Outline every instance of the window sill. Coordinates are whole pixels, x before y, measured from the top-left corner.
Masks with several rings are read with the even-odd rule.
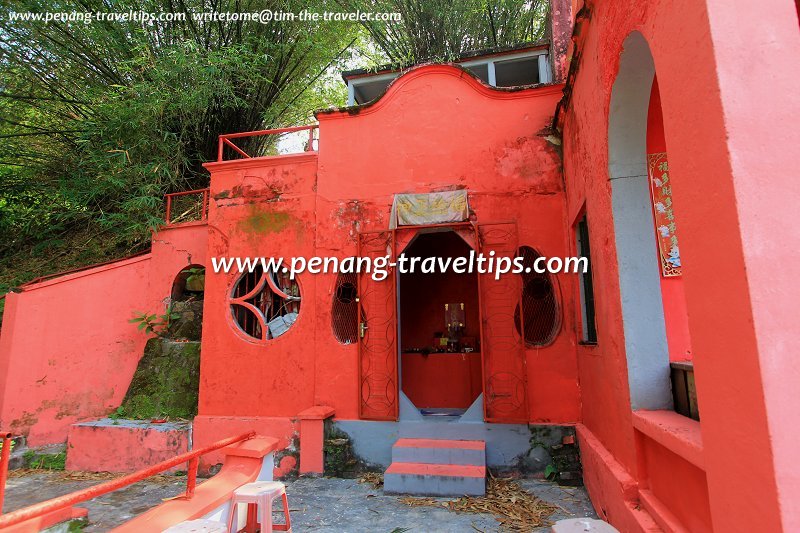
[[[638,431],[704,471],[703,449],[700,422],[671,411],[653,411],[639,410],[632,413],[634,428]]]
[[[597,343],[591,343],[580,341],[577,343],[578,353],[579,355],[594,356],[600,355],[599,346]]]

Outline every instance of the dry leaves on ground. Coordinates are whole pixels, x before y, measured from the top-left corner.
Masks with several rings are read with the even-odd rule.
[[[359,483],[368,483],[372,484],[376,488],[381,488],[383,485],[383,474],[376,472],[368,472],[361,476],[358,480]]]
[[[524,489],[516,482],[510,479],[489,478],[487,485],[487,492],[485,497],[477,497],[465,496],[454,500],[444,501],[433,498],[423,498],[405,497],[398,499],[402,504],[413,506],[428,506],[443,507],[455,512],[474,513],[486,513],[494,515],[505,529],[517,532],[525,532],[549,525],[548,517],[558,508],[538,498]]]
[[[118,478],[127,474],[123,473],[97,472],[49,470],[45,469],[16,469],[8,471],[8,478],[19,478],[34,474],[48,474],[47,482],[77,481],[104,481]],[[172,475],[156,475],[147,478],[147,482],[164,483],[174,482],[178,480],[185,479]]]

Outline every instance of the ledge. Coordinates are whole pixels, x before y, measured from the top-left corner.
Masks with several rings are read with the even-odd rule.
[[[335,413],[335,408],[328,406],[314,406],[300,412],[297,417],[301,420],[323,420],[333,416]]]
[[[671,411],[653,411],[639,410],[632,413],[633,424],[635,429],[702,470],[704,470],[703,448],[700,423],[692,419]]]
[[[640,490],[639,495],[640,503],[642,507],[664,531],[668,531],[681,532],[686,530],[674,514],[649,490]]]
[[[228,160],[208,162],[201,165],[210,172],[258,167],[265,167],[299,163],[316,160],[319,152],[315,150],[288,154],[265,156]]]
[[[257,436],[251,439],[225,447],[222,451],[227,456],[243,457],[260,459],[276,450],[278,445],[278,439],[273,438]]]

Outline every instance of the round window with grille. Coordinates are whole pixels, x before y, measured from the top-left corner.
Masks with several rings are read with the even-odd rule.
[[[301,300],[299,284],[280,269],[265,270],[258,264],[252,271],[242,274],[233,285],[230,296],[230,306],[234,326],[250,340],[258,342],[266,342],[282,335],[291,328],[297,319],[299,313]]]
[[[515,313],[515,327],[520,332],[520,318],[524,326],[524,338],[527,346],[545,346],[552,342],[560,329],[561,323],[559,304],[557,295],[558,287],[555,280],[547,273],[537,273],[534,269],[534,261],[541,256],[535,249],[527,246],[521,246],[518,251],[518,256],[523,259],[522,288],[522,314],[518,303]]]
[[[356,274],[346,274],[340,273],[337,277],[332,303],[331,322],[334,335],[338,342],[345,344],[352,344],[356,342],[358,338],[358,312],[357,283]]]

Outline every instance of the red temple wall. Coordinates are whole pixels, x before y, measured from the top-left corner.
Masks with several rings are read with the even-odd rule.
[[[649,482],[656,499],[670,507],[678,525],[700,527],[710,521],[716,531],[756,529],[778,531],[797,521],[797,487],[792,448],[796,415],[789,412],[792,395],[788,382],[797,382],[789,332],[797,330],[783,310],[792,308],[797,296],[797,262],[788,260],[786,241],[799,242],[797,225],[789,224],[799,191],[792,184],[791,142],[797,144],[797,133],[776,137],[772,128],[779,123],[796,123],[799,109],[790,103],[800,72],[796,64],[787,69],[780,57],[796,54],[800,44],[794,3],[774,0],[764,3],[664,0],[645,3],[631,1],[591,3],[592,13],[577,33],[580,52],[576,78],[564,118],[564,162],[570,224],[586,206],[591,237],[597,307],[598,345],[578,347],[583,423],[608,456],[587,445],[582,447],[584,464],[607,464],[609,456],[643,486]],[[679,213],[681,251],[686,267],[683,277],[701,417],[700,424],[678,423],[651,430],[644,440],[669,444],[670,454],[647,449],[637,455],[631,412],[608,168],[608,134],[611,91],[619,66],[623,40],[634,30],[641,31],[650,47],[658,76],[675,202]],[[635,490],[626,492],[624,507],[612,487],[625,487],[620,471],[603,467],[587,473],[587,486],[596,508],[627,512],[629,517],[610,517],[611,523],[628,524],[640,502]],[[703,475],[690,468],[688,457],[674,450],[698,448]],[[643,453],[659,470],[640,471]],[[698,496],[693,503],[673,494],[678,489]],[[708,491],[708,518],[704,513],[704,482]],[[742,76],[742,60],[756,68]],[[785,257],[788,267],[774,268]],[[673,476],[670,486],[658,481]]]
[[[691,342],[689,332],[685,293],[682,276],[676,276],[666,277],[661,275],[661,288],[667,339],[671,361],[691,361]],[[663,116],[657,78],[653,84],[648,112],[647,125],[647,155],[668,152],[664,135]],[[677,234],[680,235],[680,206],[674,206],[676,217]]]
[[[0,425],[17,434],[27,435],[30,446],[64,442],[70,425],[76,421],[105,416],[121,404],[143,351],[147,336],[129,322],[135,312],[164,313],[164,298],[169,297],[174,279],[180,270],[192,263],[204,264],[206,248],[206,226],[201,225],[163,230],[154,236],[150,254],[111,263],[26,286],[22,292],[8,294],[0,337]]]
[[[569,248],[563,225],[565,215],[558,149],[548,136],[553,110],[560,94],[560,86],[514,92],[495,91],[482,86],[458,68],[426,65],[400,78],[378,102],[355,113],[321,113],[319,153],[212,164],[209,254],[221,256],[356,256],[358,231],[388,228],[392,195],[401,192],[427,192],[461,186],[469,189],[471,207],[482,222],[517,220],[520,244],[532,246],[545,255],[566,257]],[[336,275],[303,273],[298,277],[303,300],[299,319],[288,333],[260,347],[237,336],[228,322],[227,294],[237,275],[207,275],[199,425],[198,436],[235,423],[238,417],[255,417],[259,424],[292,416],[313,405],[331,405],[340,419],[358,419],[359,386],[357,345],[341,345],[333,336],[330,314]],[[526,352],[531,422],[575,422],[580,413],[573,340],[568,333],[574,327],[572,305],[562,294],[563,329],[550,346]],[[558,275],[559,285],[568,283]]]

